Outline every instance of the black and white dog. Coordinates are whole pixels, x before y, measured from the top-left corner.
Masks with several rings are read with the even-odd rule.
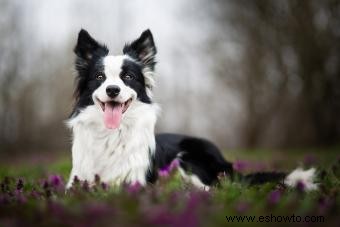
[[[138,39],[124,46],[122,55],[110,55],[107,47],[94,40],[87,31],[81,29],[74,51],[77,57],[75,65],[78,76],[75,94],[75,105],[71,116],[67,123],[73,133],[72,162],[73,166],[67,187],[71,186],[75,176],[90,183],[95,181],[95,174],[99,175],[102,181],[117,185],[124,183],[134,183],[138,182],[142,185],[156,182],[158,175],[158,169],[163,168],[176,159],[179,161],[179,169],[182,176],[196,186],[207,189],[218,182],[218,173],[224,173],[233,178],[235,174],[231,163],[225,160],[216,146],[207,140],[176,134],[160,134],[155,136],[154,129],[160,108],[152,100],[152,91],[154,84],[154,75],[156,48],[150,30],[144,31]],[[252,184],[262,183],[270,181],[280,182],[293,187],[300,181],[305,185],[306,189],[316,189],[318,185],[314,183],[315,168],[305,171],[298,169],[289,174],[281,173],[259,173],[251,174],[241,177]]]

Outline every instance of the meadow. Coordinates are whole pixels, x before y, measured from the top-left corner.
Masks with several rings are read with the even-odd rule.
[[[290,226],[339,226],[340,220],[340,158],[338,149],[314,149],[308,150],[270,151],[262,150],[232,151],[224,152],[227,158],[234,161],[234,170],[245,173],[255,171],[279,169],[288,171],[298,165],[305,167],[315,166],[318,170],[319,191],[305,192],[303,185],[299,185],[295,188],[287,188],[282,185],[272,184],[267,184],[256,186],[250,186],[238,180],[232,182],[229,177],[221,174],[220,178],[221,184],[206,191],[196,189],[183,180],[175,168],[168,172],[161,172],[160,180],[155,185],[144,187],[137,184],[114,187],[106,184],[97,177],[95,186],[90,187],[88,183],[78,181],[66,194],[64,188],[71,166],[69,155],[64,153],[51,158],[40,158],[49,155],[45,153],[32,158],[22,157],[14,159],[3,158],[0,163],[0,226],[177,226],[223,226],[248,225],[257,226],[265,224],[269,226],[279,225]]]

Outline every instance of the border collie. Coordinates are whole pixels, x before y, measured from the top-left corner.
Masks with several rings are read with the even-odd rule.
[[[233,178],[237,175],[251,184],[265,183],[271,181],[294,187],[301,181],[307,190],[316,189],[318,185],[314,183],[315,168],[305,171],[298,169],[289,174],[272,172],[251,174],[243,176],[233,171],[232,163],[225,160],[216,146],[207,140],[178,134],[161,134],[155,135],[154,129],[160,108],[152,99],[152,92],[154,85],[154,75],[156,48],[152,34],[149,30],[144,31],[138,39],[124,46],[122,55],[110,55],[108,48],[91,37],[88,32],[82,29],[79,33],[77,43],[74,49],[76,56],[75,66],[77,73],[77,80],[75,92],[75,103],[73,111],[67,124],[73,133],[72,158],[72,169],[67,187],[71,187],[75,176],[90,183],[95,182],[95,175],[99,176],[102,181],[117,185],[124,183],[139,183],[143,185],[154,183],[158,177],[158,170],[167,167],[173,160],[178,160],[181,175],[197,187],[208,189],[210,185],[218,184],[218,174],[223,173]]]

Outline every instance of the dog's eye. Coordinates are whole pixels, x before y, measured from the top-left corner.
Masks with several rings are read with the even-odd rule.
[[[105,76],[102,74],[98,74],[97,76],[96,74],[96,79],[101,81],[105,79]]]
[[[122,75],[123,79],[127,80],[131,80],[134,79],[134,75],[127,73],[128,74],[124,74],[123,77]]]

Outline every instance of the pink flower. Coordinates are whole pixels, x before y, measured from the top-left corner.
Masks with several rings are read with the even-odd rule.
[[[178,159],[174,159],[170,164],[165,166],[161,168],[160,169],[158,172],[159,176],[164,177],[166,177],[170,175],[170,173],[179,167],[179,161]]]
[[[169,168],[170,172],[178,168],[180,163],[179,164],[179,160],[178,159],[174,159],[171,163]]]
[[[129,185],[128,184],[127,190],[129,193],[134,194],[140,191],[142,187],[140,183],[137,181],[133,183]]]
[[[158,172],[159,176],[164,177],[168,177],[169,175],[169,171],[164,169],[160,169]]]

